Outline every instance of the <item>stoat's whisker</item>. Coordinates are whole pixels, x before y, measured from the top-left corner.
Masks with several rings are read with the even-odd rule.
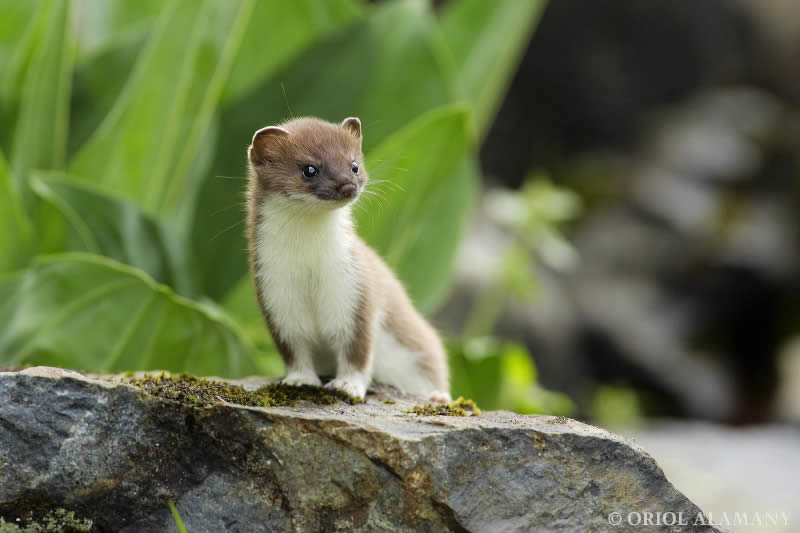
[[[213,236],[211,238],[208,242],[212,242],[214,241],[221,236],[231,230],[244,223],[244,220],[240,220],[235,223],[225,228],[217,233]]]
[[[236,202],[238,203],[230,204],[215,211],[211,213],[212,218],[213,217],[229,210],[235,207],[236,207],[241,209],[242,207],[241,202]]]
[[[396,191],[401,192],[405,192],[402,186],[393,182],[389,180],[379,180],[377,181],[371,181],[366,184],[364,188],[375,188],[380,190],[382,186],[383,187],[389,187]]]
[[[365,199],[370,202],[370,206],[375,205],[371,202],[377,202],[381,209],[383,209],[384,208],[382,202],[381,204],[380,198],[373,194],[368,193],[367,191],[363,191],[363,194],[365,194]]]
[[[364,188],[362,191],[363,194],[378,196],[385,199],[385,192],[380,190],[381,189],[373,189],[375,190]]]

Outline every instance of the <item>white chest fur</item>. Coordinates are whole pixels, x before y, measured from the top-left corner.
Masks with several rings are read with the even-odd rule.
[[[349,207],[327,211],[310,209],[307,205],[281,197],[268,197],[261,207],[261,220],[256,230],[256,280],[273,324],[285,341],[296,348],[313,351],[321,347],[328,347],[338,351],[350,340],[359,298],[356,267],[352,258],[353,234]]]

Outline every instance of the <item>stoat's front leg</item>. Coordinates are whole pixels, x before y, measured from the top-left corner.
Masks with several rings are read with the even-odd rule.
[[[303,342],[293,342],[291,349],[287,346],[281,350],[283,356],[287,371],[286,377],[282,379],[282,383],[295,386],[306,385],[320,386],[321,382],[314,369],[312,353],[307,343]],[[288,352],[288,355],[283,352]]]
[[[362,293],[349,339],[336,350],[337,364],[337,370],[335,379],[331,380],[326,386],[346,393],[354,397],[364,398],[372,377],[374,323],[376,318],[366,294]]]
[[[350,396],[364,398],[371,379],[372,357],[372,336],[369,331],[359,332],[357,338],[352,339],[349,345],[337,351],[337,370],[336,377],[325,385],[326,386],[346,393]]]

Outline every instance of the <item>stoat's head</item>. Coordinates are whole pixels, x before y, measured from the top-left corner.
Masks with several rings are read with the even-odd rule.
[[[364,166],[361,145],[361,124],[359,118],[346,118],[340,125],[313,118],[298,118],[277,126],[269,126],[256,131],[248,150],[251,179],[256,180],[254,184],[267,194],[280,194],[297,201],[314,203],[321,206],[340,207],[355,200],[361,192],[368,179]]]

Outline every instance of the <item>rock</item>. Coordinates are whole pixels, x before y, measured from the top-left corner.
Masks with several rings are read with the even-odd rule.
[[[671,512],[689,522],[688,526],[647,530],[716,531],[710,526],[694,525],[701,511],[669,483],[655,461],[636,445],[603,430],[561,417],[521,416],[506,412],[490,412],[475,416],[419,416],[403,412],[416,405],[413,398],[379,387],[361,404],[336,403],[324,406],[302,401],[294,407],[245,407],[223,402],[198,406],[154,396],[115,377],[90,377],[58,369],[39,367],[0,375],[0,517],[11,523],[64,509],[80,520],[90,519],[98,531],[147,532],[176,530],[167,502],[173,501],[189,532],[211,531],[594,531],[640,529],[625,522],[628,513]],[[250,391],[267,381],[251,378],[238,383]],[[622,513],[623,525],[609,526],[609,513]]]

